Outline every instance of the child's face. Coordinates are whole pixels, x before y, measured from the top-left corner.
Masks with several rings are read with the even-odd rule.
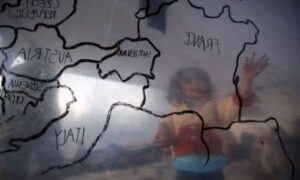
[[[182,87],[183,94],[185,97],[190,98],[198,98],[204,95],[203,88],[203,82],[199,80],[189,80],[183,83],[181,89]]]

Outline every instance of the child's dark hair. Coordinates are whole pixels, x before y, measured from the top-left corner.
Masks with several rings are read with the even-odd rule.
[[[178,70],[172,78],[169,85],[168,90],[168,95],[167,97],[169,102],[174,102],[181,103],[185,102],[185,99],[182,88],[182,85],[186,82],[193,80],[201,81],[202,84],[203,82],[203,92],[205,97],[210,96],[214,91],[214,87],[211,83],[211,81],[209,75],[204,71],[198,68],[192,67],[188,67],[190,68],[186,68]]]

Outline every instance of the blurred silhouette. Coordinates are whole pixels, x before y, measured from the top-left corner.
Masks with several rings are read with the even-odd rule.
[[[224,179],[223,169],[228,162],[228,145],[216,134],[210,131],[204,132],[204,138],[209,147],[210,153],[210,160],[206,166],[203,166],[207,156],[206,150],[201,140],[201,133],[203,125],[196,115],[182,115],[180,116],[171,116],[162,122],[155,137],[155,142],[163,148],[172,148],[174,160],[174,165],[177,171],[176,180],[213,179],[221,180]],[[171,105],[172,112],[180,112],[184,110],[192,110],[198,112],[204,119],[205,126],[223,126],[228,123],[234,121],[237,117],[239,109],[238,97],[234,94],[224,98],[217,99],[213,97],[214,89],[208,74],[204,71],[194,67],[179,70],[171,80],[168,92],[168,99]],[[254,52],[251,56],[246,58],[244,64],[239,84],[239,92],[244,105],[250,105],[252,96],[251,87],[253,79],[268,66],[268,58],[264,55],[256,60]],[[243,144],[245,140],[251,143],[251,137],[243,137]],[[240,158],[247,156],[244,152]]]

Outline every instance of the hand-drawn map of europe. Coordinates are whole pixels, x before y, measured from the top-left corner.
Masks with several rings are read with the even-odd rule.
[[[239,17],[238,6],[245,7],[248,2],[233,0],[227,3],[223,1],[171,0],[18,0],[11,1],[2,0],[0,4],[0,39],[1,81],[0,102],[1,106],[0,131],[0,179],[82,179],[127,178],[121,167],[123,162],[137,161],[138,155],[130,153],[143,149],[142,153],[155,153],[147,149],[153,148],[152,142],[159,123],[169,116],[196,117],[202,124],[201,141],[207,149],[204,165],[209,163],[212,149],[202,137],[212,132],[222,137],[234,136],[239,145],[230,147],[233,155],[243,152],[256,159],[261,158],[258,168],[253,167],[254,162],[243,160],[240,165],[234,163],[224,171],[232,178],[242,175],[254,178],[253,172],[284,175],[283,179],[295,179],[295,165],[285,146],[279,119],[272,115],[250,116],[239,90],[240,74],[244,59],[254,47],[259,45],[261,30],[251,18]],[[170,79],[177,70],[192,66],[196,66],[208,72],[217,90],[218,95],[223,96],[231,93],[237,97],[236,111],[238,115],[229,122],[209,124],[200,113],[188,109],[183,111],[172,111],[165,97]],[[139,162],[135,167],[144,167],[139,174],[145,176],[159,172],[152,169],[165,169],[159,174],[167,174],[169,166],[156,153],[152,161]],[[276,173],[268,167],[273,163],[269,156],[277,156],[281,164],[276,165]],[[173,179],[166,175],[149,179]],[[142,179],[140,175],[133,176],[129,176],[133,179]],[[242,144],[249,134],[248,143]],[[132,166],[125,163],[125,169]],[[112,172],[121,173],[117,175]],[[146,171],[152,168],[151,172]]]

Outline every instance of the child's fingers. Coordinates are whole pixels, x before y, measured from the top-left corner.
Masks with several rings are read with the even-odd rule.
[[[256,55],[255,52],[253,52],[250,57],[249,60],[249,65],[252,66]]]
[[[268,66],[268,60],[269,60],[266,54],[265,54],[256,60],[256,58],[255,60],[256,54],[257,53],[253,52],[250,57],[247,57],[245,58],[244,67],[245,68],[249,70],[254,74],[252,75],[257,75],[262,71]]]
[[[268,59],[266,55],[263,56],[259,59],[256,61],[255,66],[260,67],[265,65],[263,64],[266,64]]]
[[[246,57],[245,59],[245,63],[249,63],[250,61],[249,57]]]
[[[265,59],[266,57],[265,53],[264,55],[259,58],[259,59],[254,62],[254,66],[256,66],[256,67],[261,65]]]
[[[251,60],[252,62],[255,58],[256,54],[257,53],[253,52],[251,58]]]
[[[268,59],[263,59],[258,62],[260,63],[256,65],[256,75],[257,75],[263,71],[268,65]]]
[[[257,62],[257,66],[261,67],[268,63],[268,57],[265,55],[261,57]]]
[[[261,71],[265,69],[268,65],[269,63],[268,64],[269,59],[267,58],[268,59],[264,59],[264,60],[260,66]]]
[[[256,61],[259,62],[260,62],[266,59],[267,59],[267,55],[265,54]]]
[[[244,63],[244,68],[247,68],[251,66],[249,57],[246,57]]]

